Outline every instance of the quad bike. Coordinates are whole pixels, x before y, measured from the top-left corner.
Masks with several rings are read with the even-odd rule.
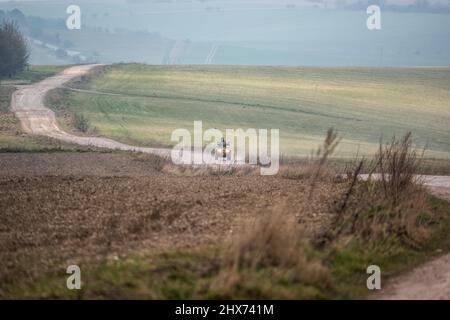
[[[215,158],[216,160],[229,161],[231,160],[231,151],[230,144],[226,142],[224,138],[221,138],[221,141],[219,142],[218,143],[214,153],[215,154]]]

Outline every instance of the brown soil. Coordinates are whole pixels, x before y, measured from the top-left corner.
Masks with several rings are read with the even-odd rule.
[[[313,200],[308,202],[308,184],[303,181],[253,175],[243,176],[178,176],[160,172],[152,160],[138,156],[99,154],[0,154],[0,284],[13,283],[19,276],[21,280],[33,279],[39,275],[66,267],[68,263],[109,258],[142,249],[157,250],[167,247],[187,247],[222,242],[236,227],[241,219],[249,218],[281,204],[288,203],[286,209],[306,224],[310,232],[314,232],[330,218],[328,193],[337,185],[323,184],[318,187]],[[0,286],[0,297],[8,294]]]
[[[85,153],[60,152],[56,153],[0,153],[0,177],[19,177],[42,176],[74,176],[121,177],[125,176],[134,177],[151,176],[157,174],[162,164],[155,163],[156,157],[151,155],[137,154],[127,155],[123,154],[99,153]]]

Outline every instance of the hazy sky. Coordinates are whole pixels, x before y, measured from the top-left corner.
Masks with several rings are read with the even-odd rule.
[[[86,2],[93,3],[105,3],[120,2],[124,3],[129,1],[125,0],[51,0],[53,1],[45,0],[0,0],[0,2],[44,2],[67,3],[72,3],[74,4]],[[263,4],[267,4],[271,3],[279,5],[280,4],[280,0],[211,0],[202,0],[201,2],[207,4],[217,4],[224,3],[229,4],[235,2],[241,4],[247,3],[251,4],[255,4],[259,3]],[[311,2],[325,2],[331,4],[340,3],[344,2],[349,3],[359,2],[361,0],[286,0],[285,3],[295,4],[299,4]],[[418,0],[385,0],[384,2],[388,4],[395,5],[407,5],[414,4]],[[165,1],[157,0],[159,1],[152,0],[144,1],[146,0],[141,0],[141,2],[153,3],[158,2],[163,2],[172,3],[176,6],[176,2],[200,2],[195,0],[169,0]],[[450,5],[450,0],[425,0],[431,4],[441,4]]]
[[[39,39],[53,44],[52,38],[57,32],[63,41],[67,40],[73,43],[73,49],[87,56],[99,56],[102,63],[131,61],[153,63],[224,64],[322,65],[327,66],[358,65],[383,66],[450,66],[450,12],[448,8],[438,15],[436,10],[421,12],[421,5],[407,12],[386,11],[381,15],[382,26],[380,30],[370,31],[366,24],[368,16],[364,7],[360,7],[356,10],[333,10],[311,9],[312,5],[323,2],[340,4],[356,2],[352,0],[199,0],[145,1],[132,0],[125,6],[126,1],[114,0],[70,0],[48,1],[40,0],[15,2],[0,0],[0,9],[10,10],[18,6],[26,15],[46,18],[67,19],[66,8],[68,4],[79,4],[82,10],[82,25],[95,28],[84,28],[79,32],[69,32],[65,30],[45,30],[45,36]],[[417,0],[370,0],[370,3],[410,4]],[[34,57],[43,63],[49,52],[36,48]],[[428,3],[444,3],[448,5],[450,1],[428,0]],[[155,40],[149,34],[163,41]],[[295,8],[286,4],[296,4]]]

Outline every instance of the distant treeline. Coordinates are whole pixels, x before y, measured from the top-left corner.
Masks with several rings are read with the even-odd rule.
[[[65,19],[45,18],[26,15],[18,9],[14,9],[10,11],[0,10],[0,24],[3,22],[13,22],[17,24],[24,35],[30,43],[34,46],[40,47],[44,50],[57,61],[62,61],[68,63],[96,63],[102,61],[102,52],[98,52],[90,46],[86,48],[86,43],[76,43],[73,37],[68,36]],[[121,28],[117,28],[114,30],[109,30],[105,28],[89,26],[83,25],[83,32],[87,36],[83,39],[89,38],[95,34],[100,37],[113,34],[118,35],[122,38],[126,38],[131,35],[142,37],[146,42],[161,42],[164,40],[159,33],[142,30],[133,31]]]
[[[27,16],[17,8],[10,11],[6,11],[0,10],[0,24],[7,23],[14,23],[26,37],[30,38],[30,40],[38,40],[44,43],[50,44],[56,47],[62,47],[57,49],[53,50],[56,57],[63,58],[68,58],[68,54],[65,50],[70,48],[74,45],[68,40],[63,40],[59,33],[50,33],[45,31],[46,29],[59,30],[65,27],[65,21],[62,19],[46,19],[37,17]]]
[[[404,5],[397,5],[388,3],[384,0],[368,0],[364,1],[359,1],[355,3],[347,4],[345,1],[338,6],[345,9],[352,10],[366,10],[369,5],[378,5],[382,10],[396,12],[407,12],[412,13],[416,12],[425,13],[450,13],[450,5],[441,3],[431,3],[426,0],[416,0],[414,4]]]
[[[0,78],[6,77],[10,78],[16,74],[24,70],[28,66],[29,50],[25,40],[21,32],[20,32],[18,24],[14,21],[7,22],[3,21],[0,24]]]

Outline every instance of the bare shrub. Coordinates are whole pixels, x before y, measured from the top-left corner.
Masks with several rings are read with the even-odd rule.
[[[82,114],[74,113],[73,118],[73,126],[80,131],[84,133],[86,133],[89,129],[89,120]]]
[[[331,276],[328,271],[319,261],[311,257],[307,241],[301,226],[296,221],[294,217],[286,213],[282,206],[279,206],[252,221],[248,221],[242,225],[239,231],[235,233],[225,248],[221,263],[221,271],[211,286],[214,291],[231,294],[234,290],[252,287],[264,288],[257,278],[259,273],[264,273],[264,270],[272,270],[274,274],[293,283],[328,288],[332,286]],[[268,288],[273,287],[268,284]]]
[[[361,176],[360,172],[363,165],[362,159],[349,176],[349,184],[337,207],[337,212],[335,220],[330,229],[331,238],[336,238],[341,235],[350,235],[369,240],[383,241],[388,239],[391,243],[397,241],[413,245],[418,245],[427,237],[421,217],[422,213],[427,211],[427,195],[422,185],[415,175],[420,165],[420,159],[412,147],[411,136],[409,132],[400,140],[393,138],[390,143],[384,146],[380,143],[379,151],[372,164],[372,168],[367,176]]]
[[[312,178],[309,197],[311,198],[313,194],[316,184],[322,172],[322,169],[326,163],[328,159],[334,152],[336,148],[339,144],[341,139],[338,137],[337,132],[335,132],[333,128],[328,129],[326,137],[322,146],[318,149],[315,156],[319,159],[316,170]]]
[[[340,204],[339,213],[343,212],[346,208],[351,195],[354,188],[359,179],[359,175],[363,166],[365,160],[361,160],[357,168],[352,172],[348,172],[347,175],[351,182],[344,196],[344,198],[341,205]]]
[[[384,146],[380,143],[379,151],[376,157],[376,171],[378,171],[380,175],[385,197],[390,198],[394,205],[401,201],[403,197],[408,196],[411,189],[415,189],[417,184],[417,180],[415,176],[419,171],[421,164],[421,159],[417,156],[416,152],[412,147],[412,141],[411,134],[409,131],[403,138],[399,140],[393,137],[391,143]]]

